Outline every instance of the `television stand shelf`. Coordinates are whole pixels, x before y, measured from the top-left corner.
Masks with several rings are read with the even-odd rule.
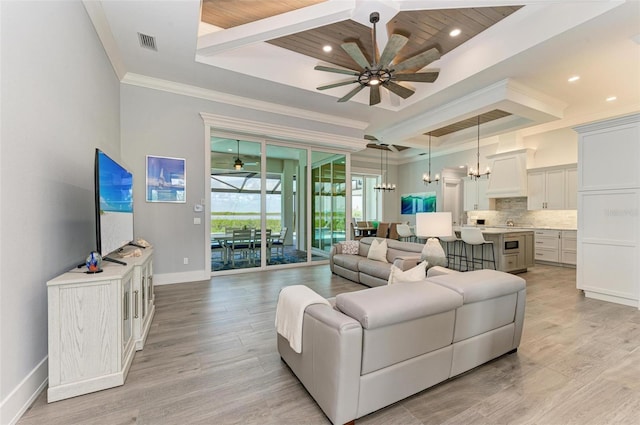
[[[124,384],[130,366],[136,350],[141,350],[147,337],[155,310],[154,304],[152,247],[142,250],[142,256],[124,258],[126,265],[103,263],[103,273],[88,274],[82,269],[74,269],[47,282],[48,300],[49,375],[48,403]]]

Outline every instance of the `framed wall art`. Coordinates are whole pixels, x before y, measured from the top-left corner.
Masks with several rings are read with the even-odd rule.
[[[146,155],[146,202],[153,202],[186,203],[186,160],[181,158],[162,157]]]
[[[436,212],[436,192],[426,192],[422,193],[401,194],[401,215],[411,215],[423,212]]]

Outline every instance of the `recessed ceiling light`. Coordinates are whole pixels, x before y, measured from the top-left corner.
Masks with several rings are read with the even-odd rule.
[[[455,37],[461,34],[461,30],[457,28],[455,29],[454,29],[448,34],[452,37]]]
[[[327,45],[323,46],[323,51],[327,53],[331,52],[332,50],[332,46],[330,45]]]
[[[615,96],[609,96],[611,97],[607,97],[606,100],[607,102],[611,102],[616,100],[618,98]]]
[[[458,168],[462,169],[467,167],[464,165],[460,165]]]
[[[568,79],[568,82],[575,82],[579,80],[580,78],[580,76],[576,75],[572,76]]]

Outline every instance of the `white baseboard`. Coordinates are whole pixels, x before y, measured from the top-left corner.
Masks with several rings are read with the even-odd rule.
[[[210,280],[211,278],[210,272],[207,272],[200,270],[196,271],[173,273],[168,273],[162,274],[154,273],[153,278],[154,279],[153,284],[156,285],[162,285],[180,283],[190,282],[194,282],[206,280]]]
[[[48,355],[36,366],[0,404],[0,424],[5,425],[15,425],[21,417],[46,387],[48,383]]]

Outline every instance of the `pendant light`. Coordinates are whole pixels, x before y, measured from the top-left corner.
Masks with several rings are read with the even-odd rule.
[[[425,185],[428,185],[433,182],[438,183],[440,179],[440,175],[438,174],[437,173],[433,179],[431,177],[431,133],[429,133],[429,148],[428,169],[428,173],[423,175],[422,179]]]
[[[388,172],[388,150],[385,145],[380,145],[383,147],[380,149],[381,157],[381,183],[379,183],[374,186],[374,190],[379,191],[395,191],[397,185],[390,183],[386,180]],[[383,172],[383,163],[382,152],[383,148],[385,150],[386,158],[386,172]],[[382,182],[384,176],[384,182]]]
[[[479,163],[480,155],[479,149],[480,145],[480,115],[477,118],[477,161],[476,168],[471,167],[468,172],[468,176],[472,179],[476,180],[486,175],[488,179],[491,171],[488,165],[484,173],[480,173],[480,167]]]
[[[240,171],[238,170],[242,170],[244,163],[240,160],[239,153],[239,140],[237,140],[237,155],[236,159],[234,163],[234,169]]]

